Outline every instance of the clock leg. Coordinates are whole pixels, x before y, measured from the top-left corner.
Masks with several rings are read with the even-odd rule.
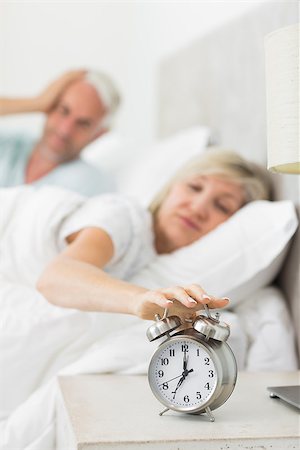
[[[210,421],[213,422],[215,421],[215,418],[212,413],[210,408],[208,407],[204,409],[206,410],[205,411],[209,417]]]
[[[161,416],[170,409],[168,408],[166,408],[158,414]]]

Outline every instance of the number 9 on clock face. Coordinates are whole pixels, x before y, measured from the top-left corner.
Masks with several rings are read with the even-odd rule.
[[[177,336],[170,339],[160,345],[154,354],[151,360],[148,373],[149,383],[154,394],[160,402],[171,409],[184,412],[201,412],[210,402],[219,385],[218,376],[220,369],[217,360],[214,360],[213,354],[205,344],[191,337],[184,336],[184,337]]]

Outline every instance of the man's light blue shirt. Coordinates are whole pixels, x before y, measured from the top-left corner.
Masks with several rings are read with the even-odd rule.
[[[62,187],[79,193],[86,196],[91,196],[115,190],[114,181],[105,172],[92,166],[80,158],[60,165],[43,177],[32,183],[33,186],[54,185]],[[14,136],[0,136],[0,187],[10,187],[25,184],[25,172],[30,155],[35,145],[35,140],[31,137],[23,135]]]

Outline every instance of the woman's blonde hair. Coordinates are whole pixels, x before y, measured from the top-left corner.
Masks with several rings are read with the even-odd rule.
[[[267,170],[257,164],[247,160],[237,153],[233,151],[219,147],[209,147],[204,153],[196,157],[191,160],[177,172],[175,176],[167,183],[155,197],[150,205],[149,210],[154,214],[157,212],[167,195],[170,189],[176,182],[181,181],[193,175],[213,175],[239,183],[244,190],[245,196],[245,204],[254,200],[272,200],[272,186],[270,176]]]

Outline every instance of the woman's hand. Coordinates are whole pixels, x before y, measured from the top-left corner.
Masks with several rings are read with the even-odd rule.
[[[48,113],[54,108],[58,101],[61,95],[68,86],[72,83],[83,78],[86,73],[86,70],[76,70],[72,71],[69,71],[60,76],[59,78],[54,81],[40,94],[35,98],[36,109],[41,112]]]
[[[151,290],[141,293],[136,296],[136,301],[134,314],[143,319],[148,320],[154,320],[155,314],[159,313],[161,316],[166,307],[169,311],[169,315],[176,315],[184,319],[195,315],[196,311],[203,309],[205,303],[210,309],[226,307],[230,299],[224,298],[217,298],[209,295],[197,284],[184,287],[179,286],[156,290]]]

